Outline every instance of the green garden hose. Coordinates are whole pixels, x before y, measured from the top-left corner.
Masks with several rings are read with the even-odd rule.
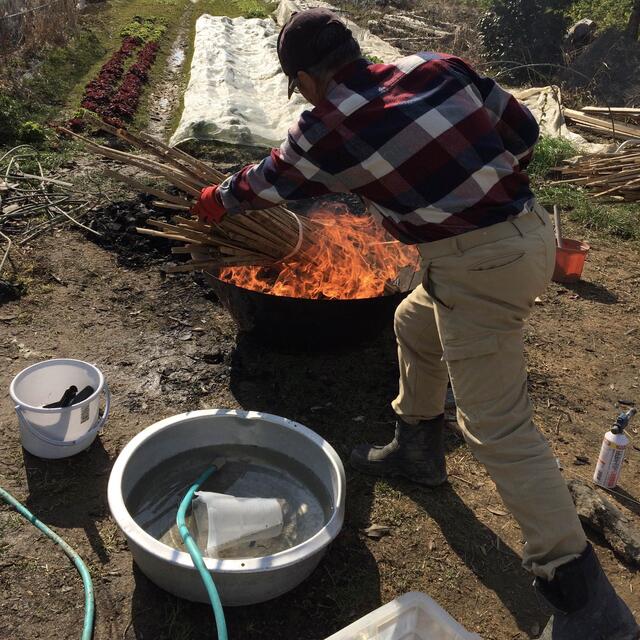
[[[85,596],[85,613],[81,640],[91,640],[93,634],[94,614],[95,604],[93,586],[90,574],[85,564],[76,551],[71,547],[60,537],[43,523],[6,490],[0,487],[0,496],[5,502],[11,506],[21,515],[62,548],[66,555],[71,559],[81,576],[84,588]]]
[[[217,589],[211,575],[207,569],[199,549],[191,536],[185,521],[186,513],[191,503],[195,493],[199,488],[217,469],[215,464],[206,469],[190,488],[182,500],[177,512],[176,521],[179,532],[196,568],[199,572],[206,589],[213,611],[216,623],[218,640],[228,640],[225,616]]]

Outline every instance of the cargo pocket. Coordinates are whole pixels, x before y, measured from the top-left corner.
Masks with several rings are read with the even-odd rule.
[[[450,311],[453,310],[453,306],[452,302],[448,300],[446,302],[442,297],[442,292],[448,288],[441,286],[437,287],[430,276],[431,269],[427,264],[423,277],[422,283],[424,288],[430,297],[443,308]]]
[[[468,270],[475,273],[493,273],[496,271],[512,267],[525,257],[525,253],[521,251],[521,252],[512,253],[507,255],[499,255],[486,258],[468,267]]]
[[[457,406],[465,413],[474,413],[473,409],[491,402],[501,396],[503,389],[503,380],[500,354],[497,336],[493,334],[487,334],[459,341],[445,342],[443,349],[443,359],[447,364]]]

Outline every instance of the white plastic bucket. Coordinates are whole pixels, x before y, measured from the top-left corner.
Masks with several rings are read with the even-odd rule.
[[[216,552],[226,547],[250,540],[268,540],[281,534],[283,527],[283,511],[281,501],[277,499],[259,498],[240,498],[229,495],[210,492],[196,492],[192,507],[199,540],[207,543],[202,545],[208,555],[215,556]]]
[[[53,359],[32,365],[19,373],[13,380],[10,387],[10,393],[19,420],[22,445],[27,451],[41,458],[54,459],[72,456],[88,448],[104,425],[108,416],[110,404],[110,393],[102,372],[95,366],[79,360],[67,359]],[[89,385],[95,390],[91,396],[76,404],[63,408],[46,408],[42,406],[58,401],[72,384],[80,390]],[[103,395],[105,400],[104,410],[100,416],[100,402]]]

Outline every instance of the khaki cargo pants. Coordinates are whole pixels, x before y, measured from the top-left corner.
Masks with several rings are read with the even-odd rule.
[[[525,541],[523,560],[524,567],[545,579],[552,579],[556,568],[578,556],[585,549],[586,539],[568,490],[547,442],[532,422],[532,410],[527,391],[527,374],[524,356],[523,327],[534,306],[534,299],[544,291],[551,278],[555,260],[554,234],[548,213],[537,204],[532,209],[511,221],[421,246],[425,273],[423,281],[397,308],[395,319],[400,371],[400,391],[392,406],[405,422],[413,423],[443,414],[447,385],[449,377],[457,404],[458,420],[466,441],[477,459],[487,468],[503,500],[519,524]]]

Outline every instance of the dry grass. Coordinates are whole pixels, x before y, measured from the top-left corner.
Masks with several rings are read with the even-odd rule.
[[[75,30],[77,23],[77,17],[76,0],[6,0],[0,10],[0,56],[7,56],[13,54],[27,55],[34,50],[40,50],[47,45],[58,45],[63,43],[71,32]]]
[[[468,0],[453,2],[449,0],[382,0],[378,3],[371,0],[334,0],[333,4],[346,11],[354,21],[399,49],[402,55],[409,55],[418,51],[437,51],[461,56],[475,65],[483,61],[477,28],[477,24],[483,11],[480,1]]]

